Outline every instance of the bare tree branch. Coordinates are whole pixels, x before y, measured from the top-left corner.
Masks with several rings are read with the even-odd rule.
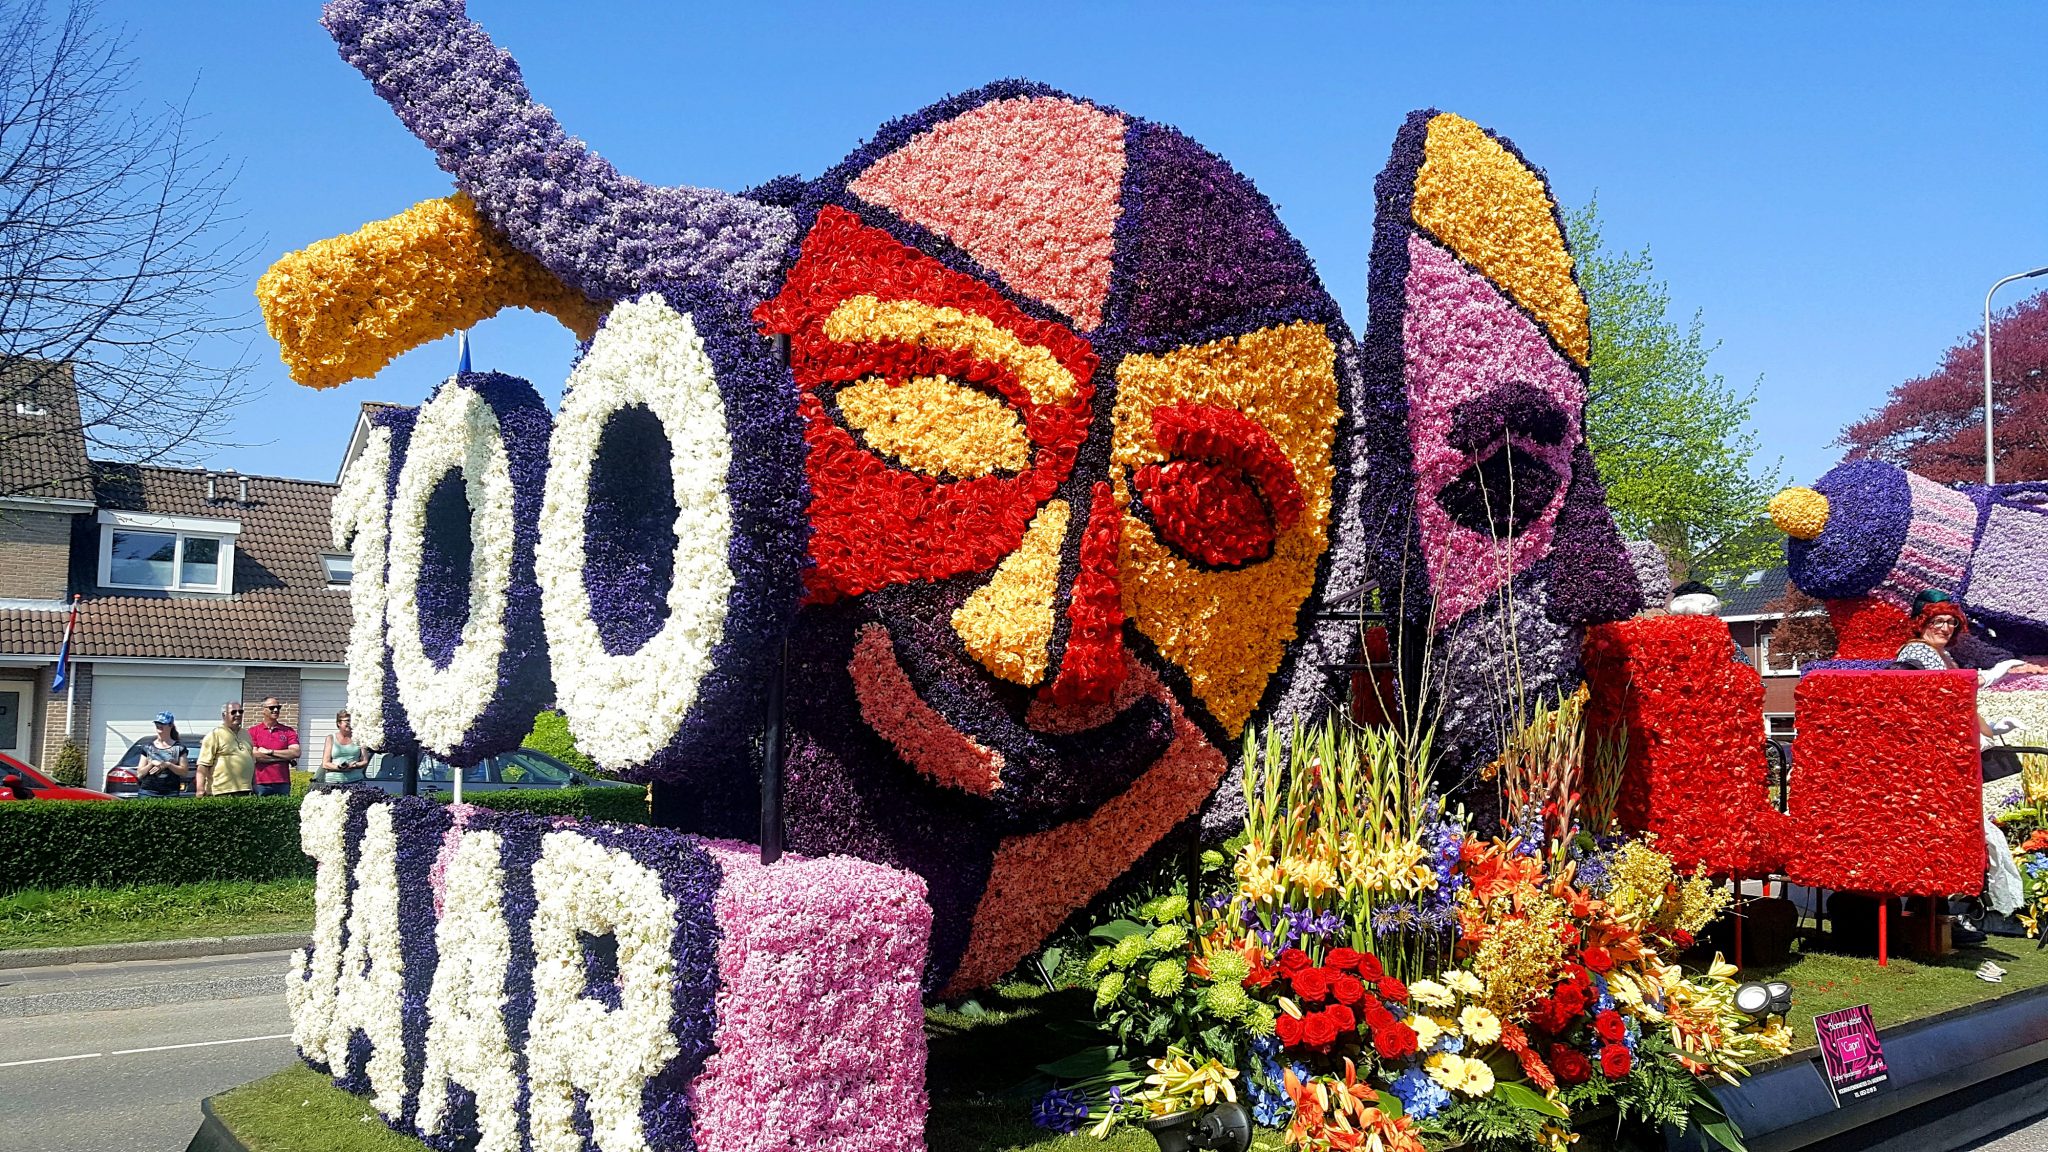
[[[245,398],[250,341],[233,363],[214,363],[208,353],[222,337],[250,333],[248,317],[218,315],[215,298],[249,256],[227,193],[235,173],[207,138],[198,137],[188,101],[156,107],[135,98],[130,79],[135,70],[129,41],[101,26],[93,0],[78,0],[55,16],[41,0],[0,0],[0,364],[0,461],[25,440],[56,435],[108,456],[188,464],[231,442],[226,411]],[[21,495],[82,478],[0,467],[0,496]],[[65,363],[76,383],[77,410],[58,394]]]

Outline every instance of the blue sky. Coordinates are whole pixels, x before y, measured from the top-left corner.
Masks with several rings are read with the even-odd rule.
[[[1756,413],[1766,462],[1782,457],[1789,478],[1811,479],[1834,461],[1833,436],[1900,380],[1932,370],[1945,347],[1976,325],[1983,292],[1998,276],[2048,263],[2048,119],[2042,109],[2048,5],[1416,4],[1397,11],[1292,5],[1014,4],[549,3],[471,0],[470,13],[519,59],[535,95],[623,170],[650,181],[742,188],[782,173],[816,176],[887,120],[996,77],[1027,76],[1184,129],[1257,181],[1313,256],[1355,328],[1363,328],[1371,182],[1406,111],[1428,105],[1458,112],[1513,138],[1549,175],[1567,206],[1598,194],[1610,245],[1650,248],[1681,316],[1702,309],[1716,369],[1740,387],[1760,381]],[[256,254],[223,306],[255,315],[249,287],[274,256],[448,192],[452,185],[324,36],[314,0],[194,4],[109,0],[105,13],[135,39],[140,96],[190,100],[220,150],[241,168],[234,195]],[[331,477],[362,399],[418,402],[454,364],[452,340],[414,351],[375,379],[318,394],[290,383],[259,325],[248,343],[259,400],[235,417],[256,444],[207,461],[253,473]],[[557,398],[575,342],[550,319],[509,312],[475,330],[476,366],[520,374]]]

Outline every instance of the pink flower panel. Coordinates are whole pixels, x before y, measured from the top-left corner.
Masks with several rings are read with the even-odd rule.
[[[701,1152],[790,1152],[799,1148],[844,1152],[924,1152],[926,1046],[920,983],[932,923],[923,880],[915,874],[845,857],[807,858],[791,855],[764,867],[754,846],[727,841],[705,844],[725,873],[715,906],[719,929],[715,1048],[692,1087],[696,1143]]]
[[[1571,456],[1580,439],[1585,387],[1580,375],[1550,343],[1537,324],[1485,278],[1419,234],[1410,235],[1403,338],[1418,519],[1425,563],[1437,601],[1440,627],[1480,605],[1547,552],[1571,476]],[[1511,459],[1514,490],[1501,483],[1501,469]],[[1501,522],[1489,531],[1488,516]]]
[[[1123,119],[1075,101],[1051,96],[992,101],[938,125],[874,164],[847,186],[853,193],[952,241],[1014,289],[1060,310],[1083,332],[1099,327],[1109,285],[1114,229],[1120,212],[1122,183],[1126,165]]]

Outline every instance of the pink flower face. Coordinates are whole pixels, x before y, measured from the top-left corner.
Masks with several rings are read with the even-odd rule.
[[[1579,417],[1586,394],[1579,375],[1532,318],[1483,276],[1419,234],[1410,235],[1404,346],[1418,517],[1423,554],[1439,604],[1439,623],[1447,624],[1486,601],[1547,552],[1572,474],[1572,456],[1583,435]]]

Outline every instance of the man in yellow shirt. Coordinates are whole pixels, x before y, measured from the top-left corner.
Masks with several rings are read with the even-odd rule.
[[[199,753],[198,792],[199,796],[247,796],[253,794],[255,767],[254,744],[242,725],[243,707],[238,701],[222,705],[222,724],[204,738]]]

